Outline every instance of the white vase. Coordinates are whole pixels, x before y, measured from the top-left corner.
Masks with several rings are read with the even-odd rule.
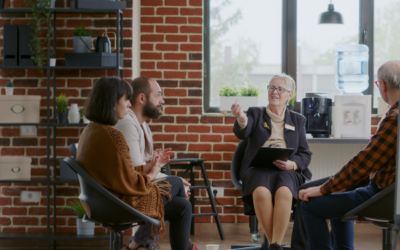
[[[78,235],[94,235],[94,232],[95,224],[91,222],[83,222],[82,219],[77,218],[76,220],[77,234]]]
[[[71,106],[68,113],[68,119],[69,123],[79,123],[80,119],[79,109],[78,108],[77,104],[71,104]]]
[[[50,58],[50,65],[51,67],[55,67],[56,65],[56,58]]]
[[[13,87],[5,87],[6,96],[7,95],[13,95]]]
[[[89,124],[90,122],[89,118],[88,120],[84,115],[83,117],[83,123],[85,124]]]

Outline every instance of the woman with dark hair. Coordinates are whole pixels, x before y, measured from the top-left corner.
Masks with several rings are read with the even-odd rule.
[[[79,139],[79,145],[77,153],[77,162],[96,180],[124,202],[141,212],[153,218],[160,220],[162,225],[158,228],[153,226],[152,235],[158,234],[162,237],[165,231],[164,219],[170,221],[170,240],[171,248],[175,250],[187,250],[191,221],[191,204],[185,197],[185,190],[181,179],[175,176],[154,180],[163,165],[169,161],[169,156],[163,159],[157,156],[148,164],[141,166],[133,166],[129,153],[129,148],[122,133],[113,127],[119,119],[124,118],[130,105],[129,99],[133,93],[130,85],[119,78],[113,77],[103,77],[95,84],[86,102],[85,116],[92,121],[84,130]],[[133,249],[130,246],[126,246],[127,250]],[[140,249],[146,249],[143,245]]]

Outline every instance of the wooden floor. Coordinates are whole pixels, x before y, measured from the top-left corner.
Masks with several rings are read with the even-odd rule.
[[[206,244],[216,244],[220,245],[219,250],[224,250],[231,249],[231,245],[241,245],[254,244],[249,233],[249,227],[247,223],[241,223],[237,224],[229,223],[222,223],[226,239],[225,241],[220,240],[216,224],[196,223],[195,228],[195,235],[190,237],[193,243],[198,242],[197,246],[199,250],[206,250]],[[355,225],[355,249],[370,250],[377,250],[382,249],[382,239],[381,230],[378,228],[368,224]],[[105,240],[99,241],[85,241],[71,240],[69,241],[57,241],[57,250],[104,250],[109,249],[109,242]],[[6,249],[9,250],[46,249],[45,247],[47,243],[43,241],[18,241],[0,240],[0,250]],[[162,250],[167,250],[171,249],[169,244],[168,230],[163,239],[157,240]],[[290,241],[292,229],[292,225],[290,223],[283,242],[283,243],[290,246]],[[128,244],[131,236],[124,236],[124,244]],[[397,249],[400,250],[400,244],[399,242]],[[261,230],[258,235],[262,235]],[[260,244],[262,241],[261,237]]]

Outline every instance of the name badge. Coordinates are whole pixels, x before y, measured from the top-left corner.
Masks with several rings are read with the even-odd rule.
[[[285,124],[285,129],[286,129],[290,130],[295,131],[295,127],[288,124]]]

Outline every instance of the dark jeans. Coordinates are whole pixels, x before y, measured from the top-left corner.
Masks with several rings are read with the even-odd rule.
[[[326,220],[329,219],[331,223],[332,231],[332,235],[335,241],[335,250],[354,250],[354,238],[353,221],[342,222],[341,217],[347,212],[362,204],[380,191],[382,191],[373,183],[371,181],[367,187],[358,188],[352,191],[328,195],[314,198],[310,198],[308,202],[302,202],[301,207],[304,223],[307,233],[311,250],[333,250],[332,247],[331,238]]]
[[[302,202],[300,199],[298,199],[296,205],[294,222],[292,235],[291,240],[291,249],[294,250],[309,250],[308,238],[305,227],[304,226],[303,219],[300,207]],[[321,185],[326,182],[329,178],[330,177],[326,177],[321,179],[309,182],[304,184],[300,186],[299,190],[306,189],[310,187],[320,186]]]
[[[166,197],[162,196],[165,214],[165,221],[169,221],[170,225],[169,235],[170,241],[171,249],[184,250],[188,249],[191,221],[192,216],[191,203],[186,198],[185,190],[181,178],[174,176],[169,176],[165,178],[172,186],[170,191],[171,197],[170,201]],[[151,235],[151,224],[146,224],[139,227],[133,238],[135,242],[141,245],[148,245],[155,240]]]

